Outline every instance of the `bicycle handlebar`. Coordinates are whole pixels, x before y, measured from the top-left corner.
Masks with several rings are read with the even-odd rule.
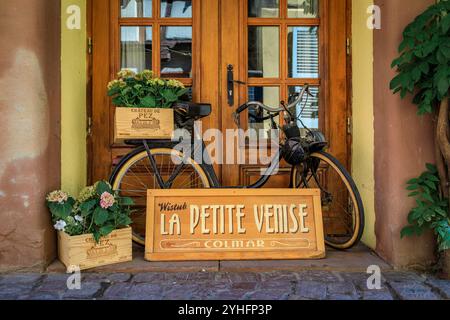
[[[241,106],[236,110],[236,114],[240,114],[251,106],[256,106],[261,108],[270,113],[279,113],[286,110],[285,109],[285,107],[278,108],[274,108],[266,105],[260,102],[254,101],[250,101],[252,102],[248,102]],[[312,97],[313,96],[309,90],[309,85],[305,84],[297,98],[297,99],[286,107],[288,109],[290,109],[296,106],[302,100],[305,93]]]
[[[240,114],[252,106],[257,106],[270,113],[279,114],[280,112],[288,110],[294,107],[301,102],[305,93],[312,97],[314,97],[309,90],[309,84],[305,84],[302,89],[296,100],[287,106],[288,107],[284,106],[279,108],[274,108],[266,105],[260,102],[254,101],[248,102],[244,104],[237,108],[235,113],[233,114],[235,123],[240,127]]]

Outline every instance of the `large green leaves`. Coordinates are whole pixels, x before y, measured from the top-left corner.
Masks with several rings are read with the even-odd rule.
[[[399,50],[400,56],[393,61],[391,67],[397,68],[398,74],[390,83],[391,90],[395,93],[400,93],[401,98],[405,98],[408,94],[415,93],[414,102],[418,107],[418,113],[421,115],[428,113],[432,113],[434,108],[441,101],[449,96],[450,78],[450,1],[442,1],[433,5],[420,15],[409,25],[405,29],[403,33],[403,40],[399,46]]]
[[[97,226],[100,226],[104,224],[109,218],[109,214],[108,210],[106,210],[100,207],[97,207],[94,212],[94,221]]]
[[[410,212],[408,216],[408,221],[409,225],[404,228],[401,232],[401,238],[415,235],[420,236],[426,229],[433,229],[437,235],[440,248],[445,248],[447,244],[450,244],[450,228],[447,228],[449,219],[448,206],[448,201],[442,197],[439,191],[440,183],[436,166],[432,164],[426,164],[427,170],[418,177],[408,181],[408,185],[407,190],[412,191],[408,196],[415,198],[416,206]]]

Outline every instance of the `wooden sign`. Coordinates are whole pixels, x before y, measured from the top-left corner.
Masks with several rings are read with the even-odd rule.
[[[115,115],[115,140],[134,139],[171,139],[174,131],[174,113],[173,109],[149,108],[116,108]]]
[[[325,258],[325,248],[321,208],[320,191],[315,189],[302,190],[296,189],[200,189],[198,190],[148,190],[146,242],[145,259],[151,261],[227,260],[243,260],[308,259]]]

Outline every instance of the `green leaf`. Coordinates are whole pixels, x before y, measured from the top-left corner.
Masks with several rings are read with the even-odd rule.
[[[411,226],[409,226],[404,228],[403,228],[401,232],[401,238],[414,236],[416,234],[415,232],[415,228]]]
[[[450,28],[450,11],[449,13],[448,11],[446,16],[442,18],[441,23],[441,25],[442,33],[446,35]]]
[[[425,199],[433,203],[434,203],[434,199],[432,197],[429,193],[423,193],[422,195],[424,199]]]
[[[437,191],[437,185],[436,187],[435,183],[432,182],[427,180],[428,181],[424,181],[425,184],[433,190]]]
[[[412,191],[414,191],[420,188],[421,187],[417,184],[412,184],[408,186],[407,189],[407,190]]]
[[[134,202],[131,198],[127,197],[123,197],[121,198],[120,199],[120,205],[125,206],[130,206],[134,205]]]
[[[112,225],[106,225],[108,226],[103,226],[105,227],[100,228],[99,232],[102,237],[104,237],[108,235],[115,230],[115,227]]]
[[[100,207],[97,207],[94,212],[94,220],[95,224],[99,226],[103,224],[108,220],[109,216],[109,215],[108,211]]]
[[[82,203],[79,208],[82,214],[82,216],[86,216],[90,214],[91,211],[95,206],[98,202],[98,200],[94,199]]]
[[[98,195],[101,195],[105,192],[111,193],[112,195],[112,191],[109,185],[109,184],[104,181],[99,181],[97,184],[96,191]]]
[[[178,100],[178,96],[170,89],[166,89],[161,92],[161,93],[164,99],[168,102],[176,102]]]
[[[131,218],[125,215],[121,215],[118,219],[117,224],[119,226],[127,226],[131,224],[132,224],[132,222]]]
[[[412,185],[417,184],[419,183],[419,179],[415,178],[410,180],[407,182],[407,184]]]
[[[427,170],[431,172],[432,173],[437,173],[438,171],[436,165],[428,163],[426,165]]]
[[[153,108],[157,106],[155,98],[152,96],[147,96],[143,98],[140,101],[141,106],[144,107]]]

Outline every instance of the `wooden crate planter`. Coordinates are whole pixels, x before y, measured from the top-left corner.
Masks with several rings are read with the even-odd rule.
[[[59,258],[68,269],[71,266],[79,266],[81,270],[112,264],[130,261],[132,260],[132,235],[131,228],[125,228],[114,231],[106,237],[102,238],[98,244],[95,241],[92,234],[76,236],[70,236],[63,232],[58,232],[58,246]]]
[[[173,109],[151,108],[127,108],[117,107],[115,113],[115,140],[120,141],[128,139],[172,139],[174,128],[174,114]]]

